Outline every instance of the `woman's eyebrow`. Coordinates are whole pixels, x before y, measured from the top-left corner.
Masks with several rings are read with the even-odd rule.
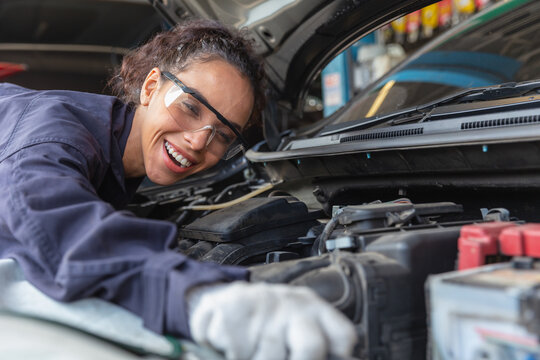
[[[241,126],[233,122],[230,122],[232,126],[233,125],[238,131],[241,131],[242,130]]]
[[[210,105],[210,102],[195,88],[186,86],[192,93],[191,95],[193,96],[200,101],[201,100],[202,100],[208,104]],[[235,127],[238,131],[242,131],[242,127],[236,123],[229,120],[229,123]],[[204,103],[201,105],[205,105]]]
[[[233,122],[229,122],[239,131],[242,131],[242,128],[237,124]],[[224,124],[220,122],[220,127],[224,129],[229,129],[230,131],[230,128]]]
[[[192,91],[192,93],[191,95],[198,99],[202,100],[209,104],[209,101],[196,89],[192,87],[188,87],[186,86],[188,89]]]

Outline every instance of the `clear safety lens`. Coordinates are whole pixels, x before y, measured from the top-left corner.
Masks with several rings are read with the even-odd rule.
[[[242,150],[243,146],[239,142],[237,146],[237,137],[232,130],[220,122],[212,112],[202,103],[179,87],[174,84],[164,96],[164,104],[168,111],[179,126],[184,131],[195,133],[205,132],[207,134],[206,145],[208,151],[225,159],[230,158]],[[208,124],[209,119],[215,119],[214,124]]]

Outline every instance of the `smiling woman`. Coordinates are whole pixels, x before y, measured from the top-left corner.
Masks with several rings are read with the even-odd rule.
[[[163,185],[169,185],[190,175],[213,166],[222,158],[239,149],[234,146],[237,138],[245,144],[241,132],[246,126],[258,124],[264,101],[263,83],[264,74],[261,62],[251,52],[251,45],[240,33],[206,20],[193,20],[179,25],[172,31],[160,34],[146,44],[126,56],[117,76],[111,80],[111,86],[119,96],[136,109],[133,127],[124,156],[124,166],[129,177],[147,175],[152,182]],[[152,101],[156,97],[160,101]]]
[[[169,184],[213,166],[230,151],[249,124],[257,123],[264,100],[262,64],[242,35],[214,21],[192,20],[159,35],[126,56],[119,72],[111,82],[120,99],[116,97],[61,90],[36,91],[9,84],[0,85],[0,173],[0,257],[15,259],[29,282],[55,300],[69,301],[90,297],[98,297],[115,303],[142,317],[145,326],[156,332],[190,338],[213,347],[233,359],[325,358],[328,353],[344,356],[351,353],[355,338],[354,328],[344,315],[319,298],[311,290],[278,285],[246,283],[248,269],[197,262],[171,249],[177,237],[177,229],[174,223],[138,218],[123,210],[145,175],[156,183]]]
[[[253,91],[250,82],[232,65],[222,60],[211,60],[206,62],[196,63],[178,74],[194,89],[198,89],[195,95],[207,103],[223,119],[236,119],[231,121],[225,120],[229,125],[220,121],[216,114],[192,95],[184,92],[172,102],[171,89],[177,89],[176,85],[170,81],[165,81],[156,67],[149,73],[143,84],[140,96],[140,103],[135,112],[133,126],[124,155],[125,174],[139,176],[144,173],[156,184],[169,185],[190,175],[215,165],[226,153],[235,140],[237,133],[241,135],[237,129],[243,129],[248,122],[253,106]]]

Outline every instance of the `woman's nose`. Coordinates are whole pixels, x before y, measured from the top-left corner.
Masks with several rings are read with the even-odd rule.
[[[214,129],[210,126],[196,130],[192,131],[184,131],[184,137],[191,146],[193,150],[197,151],[201,151],[205,149],[209,144],[213,137]]]

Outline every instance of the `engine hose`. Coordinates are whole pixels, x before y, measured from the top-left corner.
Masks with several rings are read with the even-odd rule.
[[[251,192],[236,199],[226,202],[217,204],[207,205],[201,205],[185,206],[180,209],[182,210],[194,210],[198,211],[211,210],[216,210],[226,208],[235,205],[260,194],[273,188],[275,184],[268,183],[263,185],[259,188]]]
[[[325,226],[323,231],[317,238],[314,243],[314,249],[317,255],[320,255],[326,252],[326,242],[335,228],[338,222],[338,217],[343,211],[343,209],[338,209],[333,216]]]
[[[181,226],[188,217],[191,211],[187,210],[181,210],[181,213],[175,218],[174,222],[177,226]],[[189,206],[193,206],[202,203],[206,202],[206,198],[200,198],[190,202]]]
[[[244,181],[242,182],[233,184],[228,186],[217,195],[214,201],[220,201],[225,195],[225,194],[233,189],[246,185],[249,185],[249,181]]]

